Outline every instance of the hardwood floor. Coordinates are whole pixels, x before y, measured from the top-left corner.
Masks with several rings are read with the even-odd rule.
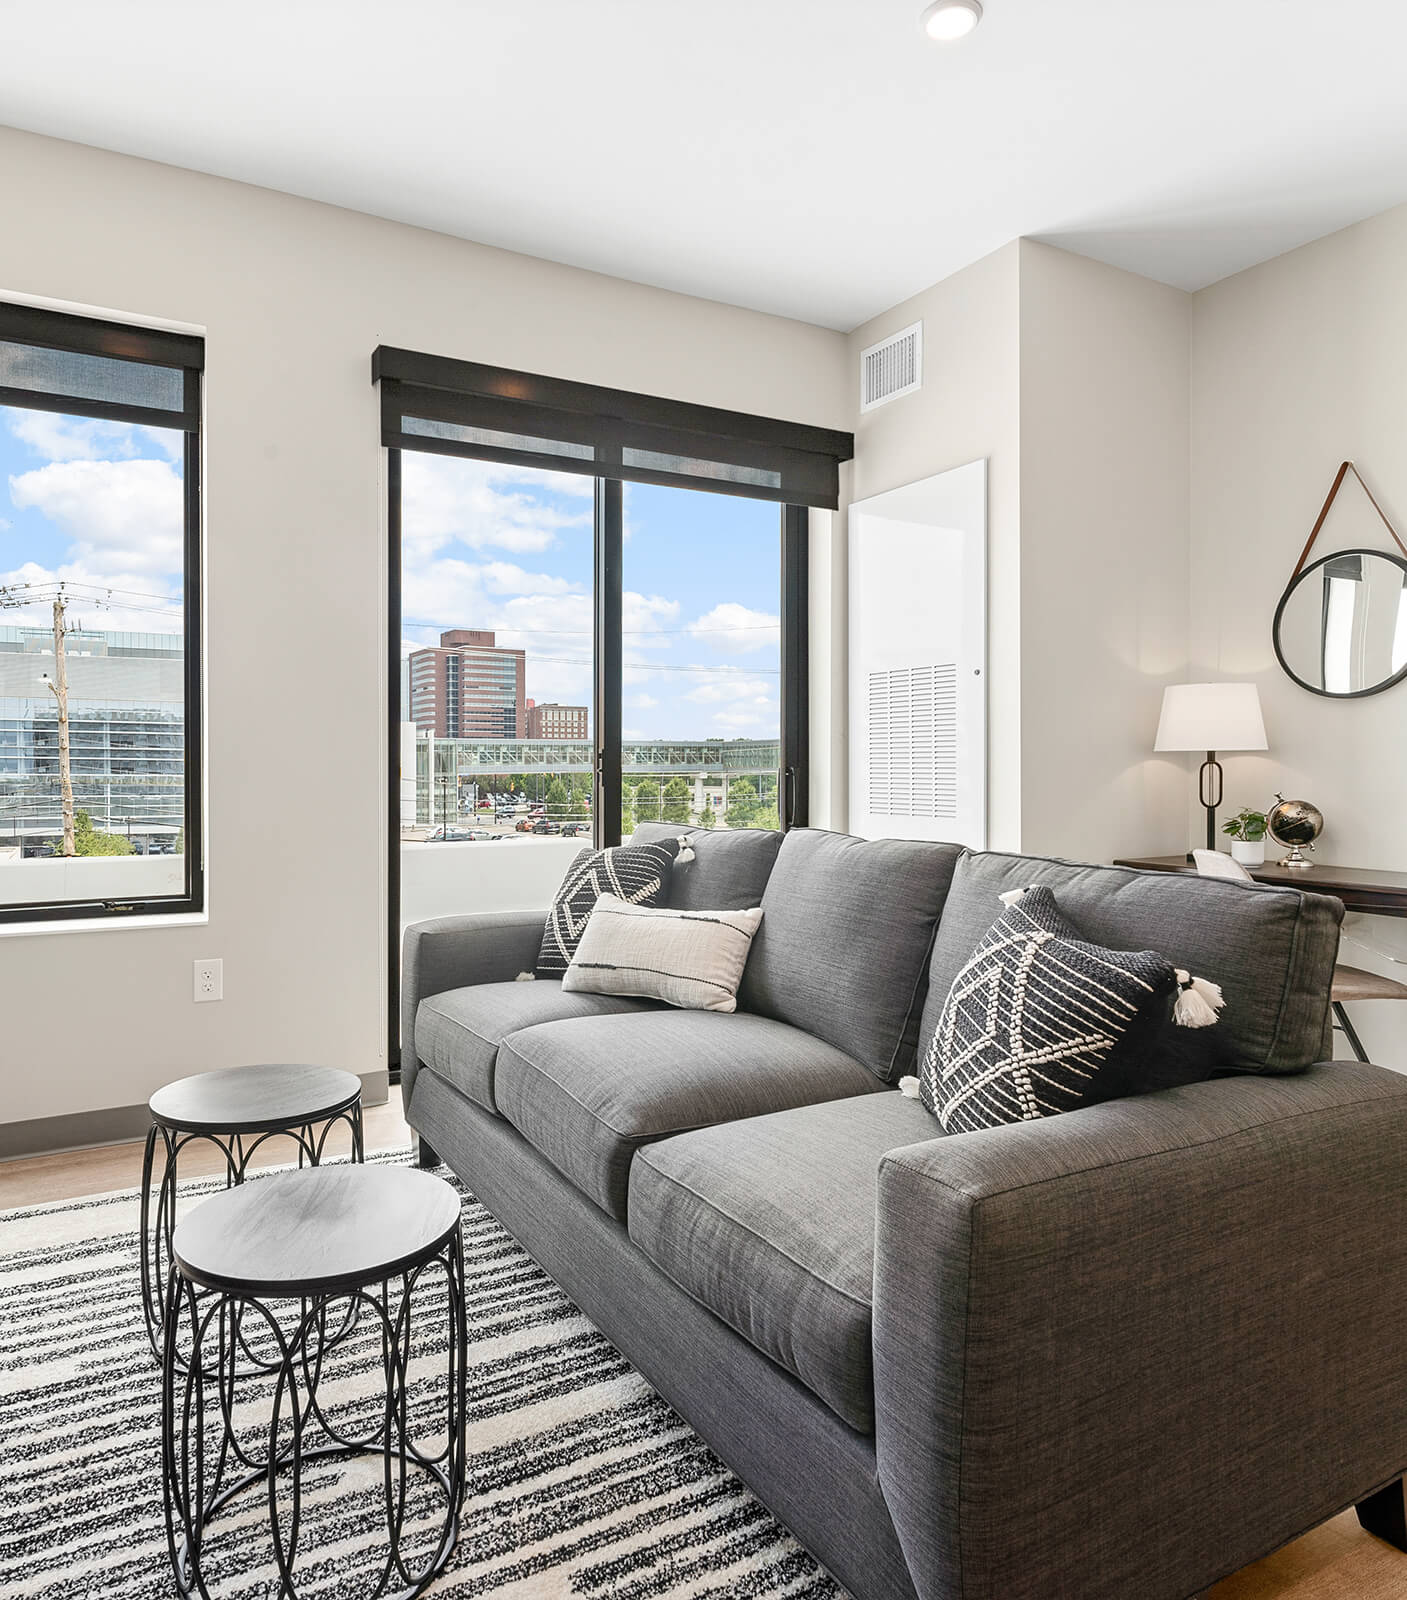
[[[138,1186],[141,1178],[143,1144],[129,1142],[0,1162],[0,1208],[49,1203]],[[363,1108],[364,1143],[368,1152],[409,1146],[412,1133],[401,1116],[400,1086],[392,1086],[387,1104]],[[181,1153],[179,1170],[182,1176],[218,1175],[225,1167],[216,1149],[197,1142]],[[253,1159],[254,1168],[296,1161],[297,1151],[291,1141],[277,1138],[260,1147]],[[345,1150],[349,1137],[339,1128],[328,1143],[332,1154]]]
[[[1201,1600],[1403,1600],[1407,1595],[1407,1556],[1372,1538],[1359,1527],[1354,1513],[1349,1510],[1269,1557],[1246,1568],[1207,1591]],[[142,1145],[133,1143],[0,1162],[0,1208],[47,1203],[136,1186],[140,1182]],[[411,1133],[402,1116],[399,1087],[393,1087],[387,1105],[365,1108],[364,1128],[367,1151],[407,1147]],[[222,1168],[215,1151],[203,1155],[195,1145],[181,1158],[184,1173],[218,1173]],[[256,1164],[276,1164],[292,1160],[297,1152],[281,1141],[270,1141],[256,1157]]]

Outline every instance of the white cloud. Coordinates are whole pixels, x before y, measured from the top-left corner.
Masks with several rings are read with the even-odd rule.
[[[764,736],[776,736],[780,723],[778,702],[760,698],[745,706],[739,706],[714,714],[713,722],[721,731],[736,733],[754,733]]]
[[[623,729],[621,736],[624,741],[639,741],[643,742],[648,737],[642,729],[630,728],[628,729]]]
[[[492,593],[508,595],[560,595],[582,591],[587,585],[540,573],[530,573],[512,563],[500,562],[488,562],[480,568],[485,588]]]
[[[653,708],[658,706],[660,702],[656,697],[643,693],[629,697],[627,703],[633,708],[644,710]]]
[[[48,461],[89,460],[133,457],[138,453],[132,424],[93,419],[85,419],[39,410],[13,410],[8,413],[9,429],[14,436]]]
[[[726,602],[718,605],[689,625],[688,631],[711,648],[722,653],[745,653],[764,650],[774,651],[778,648],[780,616],[752,609],[735,602]]]
[[[727,674],[716,676],[686,693],[684,699],[703,704],[728,704],[748,700],[757,701],[770,701],[775,687],[766,680],[748,678],[738,675]]]
[[[578,512],[565,512],[543,504],[527,493],[515,492],[514,485],[547,486],[552,492],[590,500],[592,482],[589,478],[552,474],[494,463],[408,451],[402,455],[402,538],[408,558],[415,552],[432,553],[457,540],[475,550],[493,547],[519,552],[541,551],[558,544],[561,531],[580,528],[584,564],[589,564],[592,515],[589,506]]]
[[[625,591],[622,598],[622,624],[626,650],[650,650],[667,649],[674,634],[673,630],[666,631],[665,625],[677,620],[681,609],[679,603],[657,595],[646,596],[632,591]]]
[[[96,560],[128,574],[149,576],[174,573],[182,569],[183,502],[181,478],[169,462],[139,459],[118,461],[73,459],[58,462],[9,478],[11,500],[18,509],[36,509],[73,540],[70,558],[82,566]]]

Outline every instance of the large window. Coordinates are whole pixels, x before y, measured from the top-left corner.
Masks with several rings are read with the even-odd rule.
[[[383,348],[374,357],[388,457],[391,543],[391,1017],[398,1015],[398,949],[403,924],[432,915],[543,904],[582,843],[613,844],[647,820],[715,827],[784,827],[806,821],[806,508],[837,505],[839,461],[850,456],[850,435]]]
[[[198,910],[203,907],[199,740],[199,429],[202,341],[196,338],[0,303],[0,921],[24,921]]]

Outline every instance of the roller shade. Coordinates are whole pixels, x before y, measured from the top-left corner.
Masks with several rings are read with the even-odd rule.
[[[586,475],[698,488],[791,504],[835,509],[838,505],[838,465],[853,454],[852,434],[421,354],[382,346],[373,354],[372,379],[381,386],[382,441],[387,447],[490,459]]]
[[[203,365],[203,341],[197,337],[137,328],[20,305],[0,304],[0,404],[84,415],[193,432],[199,427],[200,375]]]

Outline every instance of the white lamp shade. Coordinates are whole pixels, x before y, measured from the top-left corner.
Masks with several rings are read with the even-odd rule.
[[[1257,688],[1253,683],[1202,683],[1167,686],[1164,691],[1161,714],[1154,748],[1156,752],[1264,750],[1268,748]]]

